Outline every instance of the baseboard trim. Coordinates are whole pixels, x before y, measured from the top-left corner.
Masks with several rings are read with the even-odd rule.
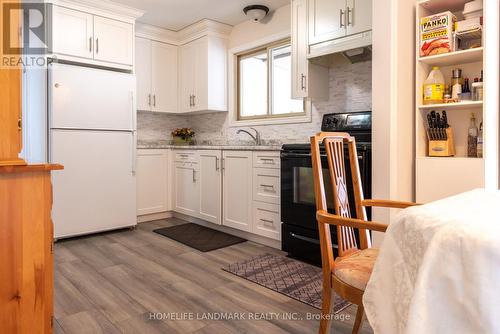
[[[170,218],[173,216],[171,211],[167,211],[169,212],[164,212],[151,214],[143,215],[137,217],[137,222],[140,223],[149,222],[151,221],[165,219]]]
[[[207,227],[226,233],[237,236],[256,243],[280,250],[281,250],[281,241],[268,238],[257,235],[244,231],[237,230],[226,226],[214,224],[206,221],[176,212],[171,212],[172,216],[186,221]]]

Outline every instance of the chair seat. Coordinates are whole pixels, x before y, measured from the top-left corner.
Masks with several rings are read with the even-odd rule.
[[[364,291],[371,274],[373,267],[378,255],[379,251],[377,248],[369,248],[357,251],[344,257],[339,257],[335,259],[334,275],[340,280],[349,285]]]

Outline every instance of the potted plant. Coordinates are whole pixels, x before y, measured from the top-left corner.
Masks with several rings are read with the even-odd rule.
[[[176,129],[171,132],[173,133],[171,133],[173,137],[174,145],[188,145],[191,143],[192,139],[195,135],[195,133],[192,129],[188,128],[176,128]]]

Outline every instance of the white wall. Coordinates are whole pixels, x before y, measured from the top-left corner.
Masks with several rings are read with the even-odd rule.
[[[373,98],[373,198],[414,201],[414,93],[415,29],[415,0],[374,0],[376,4],[373,8]],[[394,214],[385,209],[375,209],[374,214],[374,219],[379,221],[388,222]],[[377,233],[374,238],[374,244],[380,244],[383,234]]]

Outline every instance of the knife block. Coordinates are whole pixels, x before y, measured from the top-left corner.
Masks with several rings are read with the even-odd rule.
[[[453,136],[453,131],[451,127],[446,129],[447,139],[445,140],[431,140],[428,131],[428,155],[432,157],[446,157],[455,156],[455,148]]]

